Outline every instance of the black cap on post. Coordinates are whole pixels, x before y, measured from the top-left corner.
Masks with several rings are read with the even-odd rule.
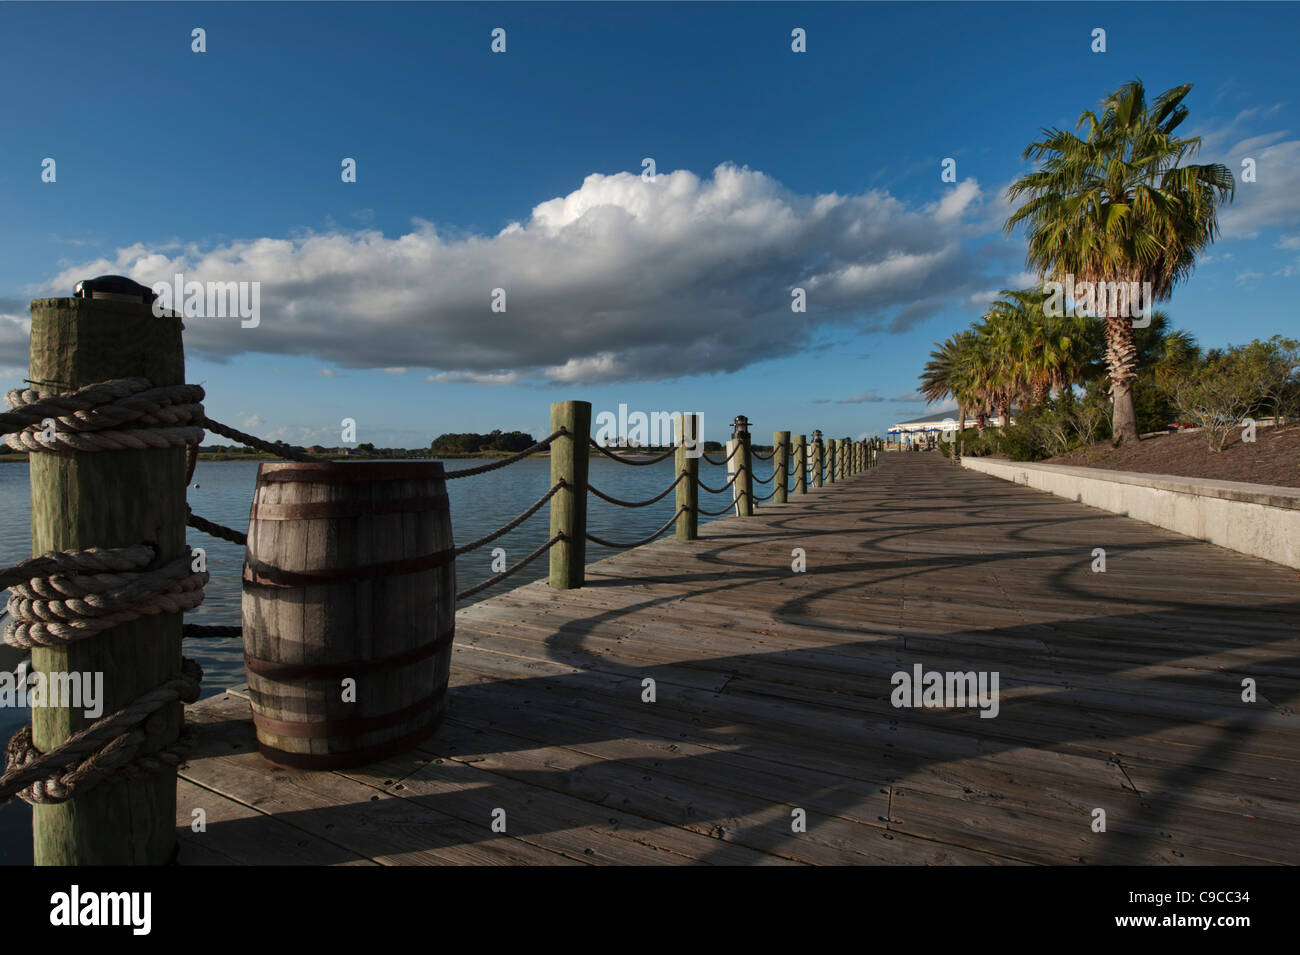
[[[75,286],[74,295],[80,298],[105,299],[136,302],[151,304],[156,300],[157,296],[153,290],[126,277],[118,275],[107,275],[81,281]]]

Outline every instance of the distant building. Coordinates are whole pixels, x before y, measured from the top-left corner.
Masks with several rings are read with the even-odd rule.
[[[955,429],[959,421],[956,409],[899,422],[889,428],[886,442],[904,448],[917,444],[923,445],[937,441],[945,422],[951,422],[951,428]],[[1002,421],[999,415],[991,414],[986,417],[986,427],[1002,428]],[[973,427],[975,423],[974,415],[968,415],[966,421],[967,428]],[[1015,423],[1014,413],[1009,416],[1011,423]]]

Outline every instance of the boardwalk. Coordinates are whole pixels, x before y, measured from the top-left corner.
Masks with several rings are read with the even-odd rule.
[[[230,694],[190,707],[191,718],[205,725],[201,748],[180,775],[181,863],[798,864],[1221,864],[1300,863],[1300,577],[1294,571],[948,465],[936,454],[888,454],[881,467],[744,520],[728,519],[703,527],[698,542],[661,541],[590,566],[587,588],[559,593],[537,582],[459,613],[449,720],[422,750],[355,771],[318,774],[272,768],[257,755],[246,700]],[[998,717],[983,720],[976,709],[900,709],[890,705],[891,675],[918,665],[938,671],[997,671],[1002,695]],[[791,572],[793,548],[806,549],[807,573]],[[1257,683],[1258,702],[1241,701],[1245,677]],[[206,832],[189,829],[195,806],[206,812]],[[1096,547],[1106,549],[1106,573],[1091,571]],[[505,809],[507,833],[490,829],[496,809]],[[806,811],[807,832],[792,832],[795,809]],[[1106,832],[1091,831],[1095,809],[1105,810]],[[641,702],[646,678],[654,679],[656,702]]]

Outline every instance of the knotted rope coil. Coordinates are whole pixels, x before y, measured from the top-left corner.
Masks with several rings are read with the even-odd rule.
[[[20,649],[60,646],[88,638],[125,622],[147,615],[183,612],[201,605],[208,572],[192,570],[190,550],[154,570],[144,570],[154,559],[154,549],[144,544],[130,547],[49,553],[11,568],[4,575],[10,580],[16,571],[27,578],[12,584],[6,610],[11,614],[3,635],[4,643]]]
[[[67,645],[141,616],[190,609],[201,604],[207,571],[192,571],[190,550],[154,570],[145,569],[155,558],[154,548],[145,544],[118,548],[92,548],[48,553],[0,571],[0,584],[11,588],[7,609],[11,616],[3,635],[4,643],[23,649]],[[193,732],[185,729],[177,740],[151,752],[143,749],[151,735],[148,720],[166,704],[197,700],[202,673],[196,661],[182,660],[182,672],[44,754],[35,748],[30,726],[23,727],[8,743],[6,772],[0,779],[0,802],[17,795],[32,803],[62,802],[112,776],[132,777],[180,764],[193,742]]]
[[[0,571],[0,584],[10,589],[4,643],[23,649],[64,646],[147,615],[184,612],[201,604],[208,572],[192,570],[190,550],[153,569],[157,554],[152,546],[140,544],[114,548],[97,547],[48,553]],[[65,394],[46,393],[33,388],[11,390],[4,396],[10,411],[0,413],[0,430],[9,448],[34,453],[100,452],[185,447],[189,454],[204,438],[203,388],[195,385],[154,386],[147,378],[116,379],[89,385]],[[165,709],[178,702],[197,701],[203,671],[194,660],[183,659],[182,671],[44,753],[36,749],[30,726],[13,735],[6,750],[6,771],[0,778],[0,802],[17,795],[32,803],[58,803],[114,777],[129,778],[179,765],[194,741],[194,728],[184,728],[176,739],[150,749]]]
[[[0,426],[8,446],[16,451],[45,452],[140,450],[200,444],[203,439],[203,388],[194,384],[155,387],[146,378],[123,378],[90,385],[66,394],[52,394],[33,389],[13,389],[4,396],[10,412],[0,413]]]
[[[198,699],[202,670],[194,660],[184,658],[181,672],[121,709],[96,721],[44,754],[33,745],[30,725],[25,727],[12,737],[6,749],[7,769],[0,779],[0,802],[17,795],[30,803],[60,803],[112,777],[131,778],[181,764],[195,741],[193,726],[185,726],[177,739],[157,750],[144,750],[158,713],[175,702],[191,703]]]

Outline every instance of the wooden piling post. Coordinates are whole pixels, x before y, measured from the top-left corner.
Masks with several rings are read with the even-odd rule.
[[[550,447],[551,485],[563,480],[565,486],[550,500],[550,529],[552,537],[561,533],[565,536],[550,549],[549,586],[558,589],[573,589],[583,587],[585,580],[585,554],[588,487],[591,403],[583,401],[564,401],[551,404],[551,431],[565,429],[566,433],[557,437]]]
[[[788,466],[790,439],[791,435],[789,431],[777,431],[773,433],[774,445],[773,455],[774,479],[774,503],[783,504],[788,502]]]
[[[825,450],[821,431],[817,430],[813,432],[812,453],[812,470],[813,486],[819,488],[824,485],[823,460]]]
[[[748,429],[748,419],[743,415],[737,415],[733,422],[733,437],[728,447],[728,454],[736,450],[737,474],[735,488],[737,516],[748,517],[754,515],[751,446],[750,435]]]
[[[30,454],[32,553],[150,543],[157,549],[152,569],[176,559],[185,547],[186,503],[185,448],[177,446],[161,449]],[[185,383],[181,319],[154,316],[151,304],[89,297],[37,299],[31,302],[30,375],[41,390],[63,393],[93,383],[125,377],[145,377],[158,387]],[[66,802],[33,806],[34,862],[40,866],[157,865],[172,861],[176,843],[176,771],[168,769],[108,780]],[[110,715],[166,681],[181,670],[181,614],[163,613],[133,619],[80,642],[32,651],[32,670],[41,673],[103,673],[102,716]],[[80,707],[33,707],[33,744],[44,753],[93,722]],[[177,702],[157,711],[145,724],[145,751],[162,748],[179,736],[184,707]]]
[[[678,513],[675,528],[676,540],[687,541],[696,540],[698,536],[698,484],[699,454],[702,447],[702,441],[699,431],[699,414],[683,414],[675,421],[678,428],[675,462],[676,475],[682,479],[676,488],[676,502]]]
[[[805,434],[794,435],[793,442],[793,460],[794,482],[793,493],[798,494],[805,494],[808,486],[808,477],[807,440]]]

